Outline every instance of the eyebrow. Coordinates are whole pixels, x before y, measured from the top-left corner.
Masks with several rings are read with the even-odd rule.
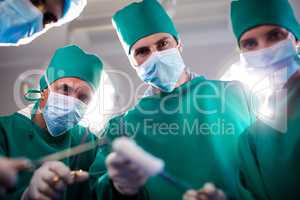
[[[75,91],[83,92],[81,91],[86,89],[89,90],[91,89],[92,93],[93,92],[95,91],[91,88],[87,86],[80,86],[75,89]]]
[[[267,32],[265,35],[267,35],[277,32],[285,33],[285,31],[277,27]]]
[[[75,89],[73,87],[66,83],[62,83],[56,86],[57,89],[61,89],[65,87],[67,87],[73,89]]]

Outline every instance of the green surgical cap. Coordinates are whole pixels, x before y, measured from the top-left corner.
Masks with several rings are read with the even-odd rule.
[[[293,33],[296,38],[300,40],[300,26],[296,19],[291,6],[287,0],[232,0],[231,5],[231,20],[234,33],[238,41],[240,41],[240,39],[244,33],[251,29],[261,25],[276,25],[286,29],[292,33]]]
[[[168,33],[175,37],[178,41],[178,34],[174,25],[171,19],[168,15],[164,9],[157,0],[144,0],[138,3],[133,3],[127,6],[120,10],[113,16],[112,21],[115,28],[118,34],[120,40],[128,56],[132,47],[137,41],[143,38],[156,33]]]
[[[100,81],[103,65],[101,61],[98,57],[94,55],[88,54],[81,49],[77,46],[71,45],[73,46],[68,46],[58,49],[55,53],[48,67],[44,76],[40,80],[40,90],[44,90],[52,83],[59,79],[64,78],[78,78],[88,83],[94,90],[98,88]],[[45,76],[47,76],[47,80],[46,82]]]

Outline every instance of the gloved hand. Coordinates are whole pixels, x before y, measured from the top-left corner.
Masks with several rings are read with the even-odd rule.
[[[183,200],[226,200],[226,197],[222,190],[217,189],[214,185],[210,183],[206,183],[203,188],[197,191],[195,190],[191,190],[187,191],[184,195]]]
[[[8,189],[12,187],[16,184],[17,179],[17,175],[18,171],[28,169],[26,168],[30,168],[30,162],[26,160],[14,160],[2,157],[1,159],[0,157],[0,189],[1,193],[3,193]]]
[[[128,195],[133,195],[137,194],[139,190],[145,183],[149,177],[139,166],[118,153],[114,152],[107,157],[106,162],[108,173],[112,181],[114,186],[121,194]]]
[[[84,181],[89,177],[87,172],[81,171],[71,172],[70,169],[61,162],[55,161],[47,162],[42,165],[38,170],[36,170],[31,180],[30,184],[23,194],[22,196],[22,200],[42,200],[59,199],[61,195],[65,190],[68,185]]]

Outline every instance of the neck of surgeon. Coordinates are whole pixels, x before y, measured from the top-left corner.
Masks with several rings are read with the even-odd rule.
[[[38,110],[32,119],[32,121],[36,123],[39,127],[45,130],[47,130],[47,128],[45,120],[44,120],[42,112],[41,112],[39,108]]]

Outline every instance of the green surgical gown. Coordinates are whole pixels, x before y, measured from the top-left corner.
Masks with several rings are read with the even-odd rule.
[[[105,130],[104,134],[112,140],[117,137],[124,136],[132,137],[142,148],[165,161],[165,170],[177,178],[189,183],[193,187],[197,189],[201,188],[205,182],[211,182],[226,192],[230,198],[235,199],[237,194],[237,142],[240,135],[254,120],[252,116],[246,93],[239,83],[233,82],[210,81],[203,78],[199,77],[177,88],[171,93],[165,93],[141,99],[135,107],[124,114],[114,118],[109,122]],[[182,199],[184,191],[175,187],[158,177],[151,177],[139,194],[130,199],[138,199],[165,200],[169,199],[176,200]],[[113,188],[112,183],[106,173],[99,181],[98,196],[103,199],[119,199],[119,193]],[[107,147],[100,150],[98,155],[102,161],[111,151],[111,148]]]
[[[12,158],[16,158],[25,157],[33,160],[37,160],[44,156],[79,145],[79,144],[94,141],[96,137],[85,128],[77,126],[61,136],[55,138],[49,135],[49,133],[39,127],[30,119],[30,115],[28,116],[18,113],[11,114],[13,115],[0,117],[0,155]],[[97,177],[103,174],[99,170],[97,174],[93,174],[92,178],[86,182],[69,186],[64,194],[62,199],[66,200],[83,199],[92,199],[93,194],[93,189],[96,183]],[[71,170],[76,170],[80,169],[89,171],[90,167],[95,160],[97,149],[93,150],[78,156],[63,160],[64,164],[70,167]],[[19,174],[17,186],[6,195],[0,198],[5,200],[14,199],[20,199],[23,192],[30,182],[33,173],[24,171]],[[103,166],[99,166],[98,169],[103,169]]]
[[[300,184],[300,134],[299,130],[300,118],[300,86],[299,77],[290,81],[287,85],[287,96],[286,100],[280,99],[280,109],[288,108],[286,117],[282,117],[283,112],[281,113],[276,113],[278,118],[287,122],[285,131],[278,129],[262,120],[257,120],[246,132],[242,134],[239,144],[240,170],[240,178],[239,184],[241,199],[250,200],[254,199],[261,200],[293,200],[300,199],[300,192],[299,188]]]

